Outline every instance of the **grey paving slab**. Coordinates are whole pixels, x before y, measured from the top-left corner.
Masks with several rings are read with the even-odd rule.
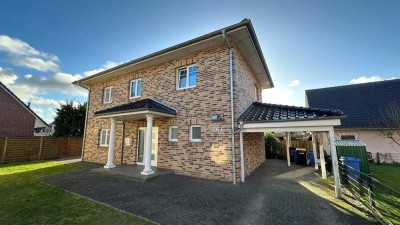
[[[306,224],[340,224],[359,225],[374,224],[368,218],[360,216],[356,212],[359,208],[348,205],[342,201],[334,199],[333,191],[308,182],[309,180],[318,179],[313,168],[298,166],[287,167],[285,161],[275,160],[268,160],[247,179],[245,183],[238,185],[233,185],[229,183],[206,180],[170,174],[154,178],[145,182],[114,175],[92,172],[88,169],[76,172],[49,176],[44,178],[45,182],[79,194],[163,224],[295,224],[299,225]]]

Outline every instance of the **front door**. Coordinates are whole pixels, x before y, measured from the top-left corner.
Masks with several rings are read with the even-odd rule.
[[[138,131],[138,140],[137,159],[137,164],[142,165],[143,165],[144,161],[144,151],[146,147],[146,142],[145,144],[147,129],[146,127],[140,127]],[[158,127],[153,127],[152,130],[152,139],[151,158],[151,165],[153,166],[157,166],[157,162],[158,142]]]

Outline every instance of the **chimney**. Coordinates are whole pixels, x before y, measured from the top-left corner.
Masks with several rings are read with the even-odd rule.
[[[30,108],[30,104],[32,103],[28,102],[28,106],[27,104],[28,108]]]

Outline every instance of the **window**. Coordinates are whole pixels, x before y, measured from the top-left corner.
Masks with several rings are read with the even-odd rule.
[[[356,139],[356,135],[354,134],[342,134],[341,137],[342,140],[355,140]]]
[[[190,127],[190,141],[193,142],[201,142],[201,126],[198,125],[194,125]]]
[[[141,95],[141,79],[137,79],[139,80],[132,80],[130,86],[130,92],[129,97],[132,98],[140,97]]]
[[[103,99],[104,103],[111,103],[112,101],[112,87],[106,87],[104,90],[104,96],[103,94],[104,101]]]
[[[178,127],[176,126],[171,126],[169,129],[169,141],[178,141]]]
[[[103,129],[101,130],[100,131],[100,140],[99,145],[105,147],[107,147],[109,145],[110,137],[110,129]]]
[[[184,68],[178,69],[177,80],[177,89],[184,89],[196,87],[197,68],[196,66],[189,66]]]

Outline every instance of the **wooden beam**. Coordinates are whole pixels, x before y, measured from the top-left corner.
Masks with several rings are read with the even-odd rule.
[[[312,141],[313,151],[314,159],[315,169],[317,169],[318,171],[317,154],[317,149],[316,136],[314,132],[312,134]]]
[[[326,168],[325,160],[324,155],[324,150],[323,145],[320,145],[320,159],[321,167],[322,179],[327,179]]]
[[[329,136],[330,145],[332,162],[333,171],[334,175],[335,187],[335,192],[336,198],[341,198],[341,187],[339,173],[338,159],[337,156],[335,140],[334,133],[333,129],[328,132]]]

